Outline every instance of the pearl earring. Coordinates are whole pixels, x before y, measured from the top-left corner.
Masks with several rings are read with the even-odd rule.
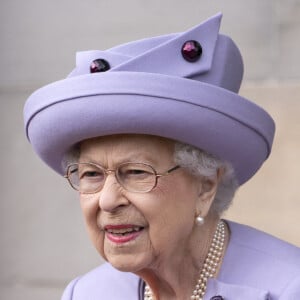
[[[195,220],[196,225],[200,226],[204,224],[204,217],[202,217],[199,215],[198,215]]]

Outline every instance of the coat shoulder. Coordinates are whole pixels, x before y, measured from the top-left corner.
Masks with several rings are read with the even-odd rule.
[[[270,299],[286,299],[281,297],[290,291],[300,296],[300,248],[254,228],[232,222],[228,222],[231,233],[230,240],[222,267],[220,279],[228,283],[236,284],[250,287],[262,290],[268,291],[270,295]]]
[[[300,248],[271,235],[246,225],[242,225],[237,223],[232,222],[228,222],[231,233],[231,242],[233,246],[242,249],[246,249],[250,252],[256,253],[266,257],[269,257],[275,260],[284,262],[286,265],[290,265],[296,267],[294,268],[300,269]]]
[[[129,299],[138,299],[139,288],[140,282],[139,277],[131,273],[121,272],[115,269],[109,263],[104,263],[104,264],[94,269],[86,274],[71,281],[63,293],[62,300],[92,300],[111,299],[111,300],[124,298]]]

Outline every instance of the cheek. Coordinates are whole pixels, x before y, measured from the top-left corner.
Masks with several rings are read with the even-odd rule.
[[[87,194],[85,195],[81,194],[80,197],[80,203],[85,222],[86,228],[89,236],[92,242],[100,254],[103,256],[103,243],[104,235],[103,231],[100,230],[97,224],[97,219],[99,212],[98,197],[100,197],[96,194],[89,195]]]
[[[192,232],[194,224],[195,208],[195,193],[188,192],[186,188],[179,183],[178,185],[160,185],[157,189],[155,195],[151,201],[152,207],[147,217],[149,221],[149,232],[152,245],[154,249],[171,248],[170,245],[174,245],[182,243],[188,238]]]
[[[96,194],[80,194],[80,202],[81,208],[85,221],[87,225],[91,225],[96,219],[99,208],[98,203],[98,196],[97,198]]]

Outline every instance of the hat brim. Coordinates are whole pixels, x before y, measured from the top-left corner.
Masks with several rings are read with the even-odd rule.
[[[193,145],[231,163],[236,173],[239,184],[243,184],[254,174],[269,155],[272,143],[274,131],[274,123],[272,119],[263,109],[244,98],[225,89],[197,81],[164,75],[138,72],[127,72],[123,71],[82,75],[53,83],[38,90],[29,98],[25,106],[25,124],[28,138],[40,158],[58,173],[63,174],[62,161],[65,154],[72,145],[89,138],[117,134],[144,134],[155,135],[176,140]]]

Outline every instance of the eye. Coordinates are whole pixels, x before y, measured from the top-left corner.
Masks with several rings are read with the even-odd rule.
[[[145,170],[137,169],[129,169],[123,170],[125,169],[121,170],[120,169],[119,175],[124,178],[130,179],[131,178],[141,178],[146,176],[150,174],[144,171]]]
[[[118,175],[123,179],[129,180],[131,179],[138,180],[146,178],[150,177],[148,176],[153,176],[153,171],[149,166],[141,164],[126,164],[128,165],[123,165],[118,171]]]
[[[105,176],[103,171],[94,166],[90,165],[84,165],[80,167],[78,171],[79,175],[79,180],[95,180],[99,181],[104,180],[104,178]]]
[[[95,171],[87,171],[83,173],[80,176],[80,178],[89,178],[103,176],[103,173]]]
[[[145,170],[139,169],[128,169],[130,170],[126,170],[125,174],[130,175],[139,175],[147,173]]]

